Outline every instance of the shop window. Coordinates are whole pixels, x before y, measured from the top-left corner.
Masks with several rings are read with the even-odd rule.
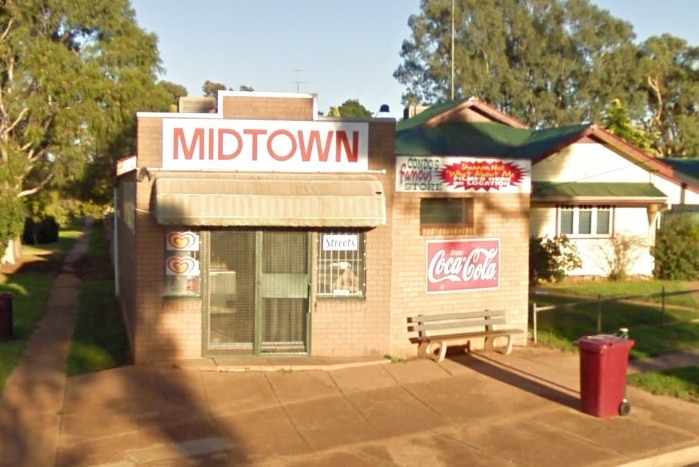
[[[425,235],[449,233],[458,234],[464,233],[468,234],[473,233],[474,221],[474,198],[450,198],[422,198],[420,201],[420,223],[421,233]]]
[[[607,236],[611,235],[612,217],[612,208],[609,206],[563,206],[559,208],[559,234],[563,234],[571,236]]]
[[[169,297],[196,297],[200,295],[200,261],[201,237],[199,232],[186,230],[168,229],[166,233],[166,245],[164,271],[164,296]]]
[[[366,261],[365,254],[365,232],[335,232],[333,233],[319,233],[317,296],[321,298],[363,298],[365,294]]]

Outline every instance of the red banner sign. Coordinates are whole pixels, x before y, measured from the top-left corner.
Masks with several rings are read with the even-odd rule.
[[[427,241],[427,293],[458,291],[490,289],[499,288],[500,268],[500,239],[470,239],[469,240]]]
[[[524,175],[522,169],[512,163],[497,161],[462,161],[456,163],[450,164],[442,169],[442,178],[446,184],[458,189],[471,190],[498,191],[511,186],[515,186],[522,182]]]

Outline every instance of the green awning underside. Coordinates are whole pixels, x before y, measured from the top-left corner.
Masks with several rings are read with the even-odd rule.
[[[622,199],[665,202],[668,196],[651,184],[645,183],[575,182],[560,183],[536,181],[532,183],[533,189],[532,196],[536,199],[583,199],[587,198],[597,200],[607,199],[611,200]]]

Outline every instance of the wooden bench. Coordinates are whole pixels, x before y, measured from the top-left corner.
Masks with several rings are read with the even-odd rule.
[[[428,315],[422,314],[408,318],[409,331],[418,332],[418,337],[414,340],[419,344],[418,351],[418,357],[430,356],[440,362],[444,361],[449,343],[457,342],[466,344],[466,350],[470,352],[470,339],[484,337],[484,349],[489,350],[494,350],[494,340],[499,337],[507,337],[507,342],[504,353],[509,355],[512,350],[512,335],[523,333],[523,329],[494,329],[493,326],[506,326],[505,310],[484,310],[478,311]],[[436,343],[439,347],[438,352],[434,347]]]

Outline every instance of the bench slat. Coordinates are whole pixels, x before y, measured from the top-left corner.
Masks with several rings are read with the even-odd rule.
[[[432,336],[427,336],[422,340],[431,341],[437,341],[458,340],[467,338],[478,337],[497,336],[501,336],[513,334],[519,334],[523,332],[521,329],[508,329],[506,330],[482,331],[444,335]]]
[[[493,316],[505,316],[505,310],[483,310],[485,311],[452,313],[448,314],[426,315],[418,315],[415,317],[411,318],[413,322],[421,323],[436,321],[466,319]]]
[[[415,330],[422,331],[430,331],[444,329],[452,329],[476,327],[483,327],[491,325],[505,325],[507,321],[503,318],[497,318],[493,319],[484,319],[465,321],[467,320],[447,322],[435,322],[423,324],[418,324],[415,326]]]

